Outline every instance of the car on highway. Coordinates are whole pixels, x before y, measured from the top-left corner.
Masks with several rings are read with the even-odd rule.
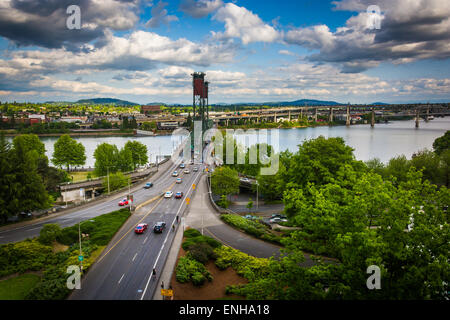
[[[175,198],[177,199],[181,199],[183,196],[183,192],[178,192],[175,194]]]
[[[148,189],[152,187],[153,187],[153,183],[149,182],[150,183],[146,183],[144,187],[144,189]]]
[[[155,233],[162,233],[166,226],[166,223],[164,222],[157,222],[154,227],[153,229]]]
[[[190,172],[190,170],[189,169],[185,169],[183,172],[185,173],[183,174],[189,174]]]
[[[182,183],[182,179],[181,178],[177,178],[176,181],[177,184],[181,184]]]
[[[194,163],[194,161],[192,160],[190,160],[190,165],[193,165]]]
[[[185,168],[185,164],[183,163],[181,163],[179,167],[182,169]]]
[[[145,232],[148,228],[148,224],[144,223],[140,223],[142,224],[138,224],[135,228],[135,233],[137,234],[141,234]]]
[[[283,219],[278,217],[274,217],[276,218],[272,218],[268,221],[271,223],[287,222],[288,221],[287,219]]]
[[[165,198],[171,198],[173,196],[173,192],[171,191],[167,191],[164,195]]]
[[[177,171],[174,171],[172,175],[173,177],[177,177],[179,175]]]
[[[193,170],[193,172],[198,172],[198,167],[194,167]]]
[[[120,206],[124,206],[129,204],[129,202],[127,198],[125,198],[121,200],[118,204]]]

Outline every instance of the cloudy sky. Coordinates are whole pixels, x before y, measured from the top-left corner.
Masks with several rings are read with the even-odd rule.
[[[187,104],[192,101],[191,76],[192,71],[205,71],[210,82],[210,103],[286,101],[301,99],[315,99],[354,103],[450,101],[450,1],[430,0],[234,0],[0,0],[0,101],[74,101],[82,98],[111,97],[142,103],[158,102]],[[75,21],[67,9],[71,4],[80,7],[81,29],[69,29],[66,23]],[[381,9],[379,13],[366,11],[371,4]]]

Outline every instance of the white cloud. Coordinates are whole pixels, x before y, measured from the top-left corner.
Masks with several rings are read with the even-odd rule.
[[[254,42],[268,42],[268,43],[276,41],[280,38],[279,32],[275,30],[272,26],[266,24],[255,14],[243,7],[239,7],[232,3],[227,3],[225,6],[221,7],[213,17],[214,19],[225,23],[225,32],[221,33],[213,33],[214,36],[218,38],[240,38],[244,45]]]

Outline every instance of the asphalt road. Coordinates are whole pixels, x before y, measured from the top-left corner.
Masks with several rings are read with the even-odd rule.
[[[173,197],[169,199],[162,197],[139,210],[127,221],[83,279],[80,290],[74,290],[69,299],[78,300],[143,300],[152,299],[155,290],[160,286],[159,277],[162,270],[175,234],[171,229],[171,225],[180,226],[176,221],[176,216],[180,215],[180,222],[182,214],[186,206],[186,198],[191,196],[193,189],[193,183],[197,184],[202,173],[202,165],[187,165],[191,172],[190,174],[181,173],[180,177],[184,180],[180,185],[175,183],[176,178],[171,176],[172,170],[167,172],[166,176],[162,178],[164,187],[155,184],[154,188],[159,189],[160,193],[169,189],[175,193],[181,191],[185,194],[181,200]],[[160,234],[153,233],[153,225],[159,221],[166,221],[167,228]],[[143,234],[134,234],[134,227],[139,223],[147,223],[150,228]],[[151,274],[154,267],[157,272],[155,279]],[[200,167],[198,172],[191,171],[194,166]]]
[[[32,221],[16,226],[12,225],[0,228],[0,244],[21,241],[28,238],[32,238],[38,236],[41,229],[45,224],[55,223],[59,224],[62,228],[74,225],[81,221],[94,218],[100,215],[114,211],[124,207],[118,207],[118,202],[125,197],[128,191],[119,194],[94,203],[90,203],[57,215],[38,219],[34,222]],[[169,161],[163,166],[159,168],[159,172],[136,187],[130,188],[134,198],[134,207],[158,195],[161,195],[165,190],[172,183],[174,178],[169,180],[168,176],[176,169],[177,165]],[[144,182],[151,182],[155,183],[153,187],[149,189],[143,189]]]

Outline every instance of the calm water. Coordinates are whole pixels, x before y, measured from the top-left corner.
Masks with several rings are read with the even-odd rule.
[[[279,144],[274,146],[276,151],[285,150],[296,151],[303,140],[317,137],[321,135],[328,137],[342,137],[348,145],[355,149],[354,153],[357,159],[365,161],[370,159],[377,158],[384,162],[395,156],[403,154],[410,159],[412,154],[424,148],[432,149],[432,144],[436,138],[442,136],[450,127],[450,117],[445,118],[437,118],[426,123],[421,120],[420,128],[416,130],[414,121],[398,121],[385,124],[376,124],[373,129],[368,125],[355,125],[348,127],[344,126],[290,129],[275,129],[267,130],[268,139],[262,134],[262,142],[270,141],[276,131],[279,137]],[[180,140],[180,136],[174,139],[170,136],[157,136],[155,137],[79,137],[74,139],[81,143],[85,146],[87,159],[85,167],[93,167],[95,162],[93,154],[97,146],[104,142],[117,145],[120,150],[128,140],[138,140],[147,146],[151,162],[155,161],[157,155],[169,155]],[[42,137],[41,139],[45,144],[47,156],[51,159],[53,151],[53,146],[58,137]],[[258,142],[258,136],[249,136],[247,143],[252,144]],[[243,141],[242,136],[237,135],[237,141]]]
[[[370,125],[354,125],[349,127],[343,126],[290,129],[277,129],[267,130],[267,137],[263,135],[259,142],[270,142],[273,137],[273,130],[278,131],[279,139],[279,145],[274,144],[275,151],[283,151],[287,149],[293,152],[298,151],[298,146],[302,141],[322,136],[327,137],[342,137],[348,145],[355,149],[354,151],[355,157],[359,160],[367,161],[374,158],[378,158],[383,162],[388,162],[391,158],[402,154],[409,158],[416,152],[425,148],[431,149],[435,139],[441,136],[448,130],[450,130],[450,118],[436,118],[427,123],[420,121],[420,128],[415,129],[415,121],[398,121],[385,124],[376,124],[374,129]],[[255,138],[247,139],[246,145],[250,145],[259,141]],[[238,137],[237,140],[244,144],[244,139]]]

